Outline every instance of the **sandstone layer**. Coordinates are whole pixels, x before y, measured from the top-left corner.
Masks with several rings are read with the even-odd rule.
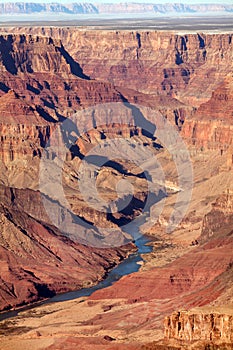
[[[233,120],[232,112],[233,100],[233,80],[230,76],[213,92],[209,101],[200,105],[200,107],[187,118],[182,130],[182,136],[189,142],[197,147],[201,147],[211,149],[218,149],[222,152],[227,150],[232,147],[233,139],[233,126],[232,128]],[[232,163],[232,159],[228,160]]]
[[[189,341],[212,341],[214,342],[219,341],[224,342],[229,344],[233,342],[233,321],[232,314],[223,313],[219,312],[207,313],[202,313],[199,309],[187,312],[183,311],[175,313],[165,319],[165,336],[168,338],[172,338]]]
[[[207,101],[211,96],[212,91],[220,84],[232,68],[232,34],[222,34],[196,33],[183,35],[170,32],[158,32],[150,30],[135,31],[85,30],[80,31],[75,28],[26,27],[24,28],[14,28],[14,32],[25,33],[50,37],[62,40],[64,47],[79,64],[86,75],[96,79],[112,82],[116,86],[126,87],[138,91],[150,93],[177,96],[180,101],[184,101],[188,104],[198,105],[202,102]],[[3,31],[11,32],[11,28],[4,28]]]

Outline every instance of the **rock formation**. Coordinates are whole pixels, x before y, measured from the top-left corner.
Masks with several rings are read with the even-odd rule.
[[[1,35],[1,47],[0,63],[1,69],[0,125],[1,141],[0,151],[1,155],[1,178],[7,187],[1,189],[1,254],[2,258],[1,289],[1,309],[9,308],[50,296],[59,292],[80,288],[85,285],[95,283],[105,275],[107,270],[111,268],[127,255],[127,249],[99,251],[68,239],[51,226],[42,205],[40,194],[27,188],[38,188],[38,166],[43,150],[58,122],[63,120],[70,112],[74,113],[76,109],[101,102],[115,102],[122,101],[121,95],[117,92],[111,84],[92,81],[82,73],[81,69],[66,52],[58,40],[55,44],[51,38],[34,37],[30,35]],[[107,221],[105,216],[98,215],[92,210],[83,207],[82,200],[77,206],[77,197],[74,201],[80,216],[91,217],[94,222]],[[16,187],[25,188],[21,192],[16,189],[8,187],[9,183]]]
[[[86,76],[79,65],[64,48],[60,40],[28,34],[5,34],[0,36],[0,75],[1,79],[0,90],[0,131],[1,181],[4,185],[1,189],[1,245],[3,266],[0,309],[4,309],[30,302],[61,292],[79,288],[96,283],[133,248],[133,245],[104,251],[88,247],[85,238],[87,234],[84,227],[76,225],[78,238],[71,233],[72,214],[63,208],[61,203],[57,202],[59,210],[70,218],[65,234],[54,227],[44,209],[41,196],[38,191],[39,187],[39,165],[46,145],[54,132],[68,116],[77,114],[79,130],[75,129],[76,124],[71,124],[76,136],[67,152],[67,162],[64,170],[66,196],[74,213],[85,222],[93,226],[93,230],[88,230],[94,241],[100,234],[94,226],[117,228],[121,221],[126,222],[142,211],[148,190],[146,181],[139,176],[141,172],[131,172],[129,179],[136,186],[133,198],[126,211],[114,216],[89,207],[75,187],[79,175],[76,165],[88,150],[103,139],[110,139],[116,136],[145,138],[142,134],[142,129],[134,125],[134,116],[131,109],[124,105],[125,100],[121,93],[110,83],[95,81]],[[110,163],[98,175],[97,180],[99,188],[108,201],[116,197],[116,189],[114,185],[128,173],[127,165],[115,162],[113,167]],[[106,116],[107,122],[103,116],[104,109],[93,106],[110,103],[107,111],[111,111],[111,103],[116,103],[116,107],[112,108],[122,122],[120,126]],[[125,236],[118,237],[117,247],[126,244]],[[59,144],[65,136],[61,131],[55,143]],[[57,200],[56,196],[49,199],[49,205]],[[90,130],[86,133],[81,133],[88,125]],[[92,120],[85,119],[92,113]],[[102,129],[96,129],[95,125],[100,125]],[[109,191],[106,197],[106,185]],[[70,135],[65,135],[70,142]],[[73,272],[67,273],[71,267]],[[78,133],[83,137],[78,139]],[[70,256],[66,260],[65,255]],[[92,271],[92,263],[95,267]]]
[[[229,189],[228,193],[223,194],[221,197],[217,198],[216,202],[212,204],[212,210],[204,217],[203,222],[201,238],[205,240],[209,239],[214,236],[217,236],[223,232],[229,231],[232,229],[233,221],[233,194]]]
[[[132,294],[134,299],[144,301],[155,299],[171,299],[182,296],[184,302],[196,306],[209,303],[217,297],[213,294],[208,294],[203,292],[214,279],[225,271],[232,261],[232,232],[228,237],[220,239],[218,238],[212,240],[211,243],[207,243],[201,247],[198,247],[193,251],[177,259],[173,262],[161,268],[155,268],[148,271],[142,271],[132,275],[126,276],[112,286],[104,290],[100,290],[94,293],[91,298],[95,300],[103,299],[103,297],[111,299],[114,298],[119,299],[123,298],[130,299]],[[196,298],[192,297],[195,292]]]
[[[0,252],[1,260],[0,310],[21,305],[44,298],[50,297],[55,294],[75,289],[94,284],[106,274],[106,271],[114,266],[128,254],[126,250],[134,248],[131,246],[115,249],[97,249],[80,244],[80,240],[76,241],[61,233],[51,224],[49,219],[42,204],[42,198],[39,192],[35,192],[31,190],[18,190],[1,186],[0,218],[1,240]],[[81,233],[82,227],[77,227]]]
[[[223,152],[231,147],[233,140],[233,119],[232,115],[233,99],[233,80],[230,76],[213,92],[209,101],[200,105],[200,107],[187,118],[182,128],[182,136],[190,143],[197,147],[211,149],[218,149]]]
[[[190,342],[199,341],[214,342],[218,341],[219,342],[228,344],[232,344],[233,340],[233,313],[224,313],[215,311],[211,312],[204,312],[200,309],[195,310],[175,312],[170,316],[166,317],[164,322],[165,330],[165,337],[169,339],[173,339],[184,340]]]
[[[112,82],[115,86],[126,88],[125,82],[127,81],[127,88],[146,93],[157,95],[169,95],[190,106],[200,106],[200,104],[209,100],[213,91],[222,83],[227,74],[232,71],[232,34],[213,34],[203,33],[182,35],[167,32],[143,31],[96,31],[92,30],[80,31],[74,28],[52,28],[48,27],[38,28],[14,28],[14,32],[18,32],[44,36],[60,39],[65,49],[78,63],[86,75],[98,80]],[[11,28],[5,29],[10,33]]]

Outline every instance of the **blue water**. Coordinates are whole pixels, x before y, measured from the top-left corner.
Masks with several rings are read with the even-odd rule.
[[[111,285],[122,277],[131,273],[138,271],[141,265],[137,263],[142,261],[141,254],[148,253],[152,250],[152,247],[144,244],[150,242],[149,238],[145,236],[141,236],[135,243],[138,247],[138,251],[132,254],[126,259],[121,262],[118,266],[111,270],[105,279],[94,286],[89,288],[84,288],[80,290],[66,293],[57,295],[44,302],[47,303],[69,300],[78,298],[84,296],[89,296],[95,291],[100,289],[105,288]]]
[[[139,233],[135,226],[136,232],[134,236],[139,237],[134,242],[138,249],[135,253],[131,254],[128,258],[122,261],[119,265],[109,272],[105,279],[94,286],[89,288],[84,288],[80,290],[75,291],[61,294],[55,296],[47,300],[20,308],[18,310],[14,310],[6,312],[0,314],[0,321],[17,316],[19,312],[31,309],[35,307],[43,304],[47,304],[53,302],[58,302],[70,300],[78,298],[85,296],[89,296],[95,291],[110,286],[120,279],[121,277],[137,271],[139,270],[140,266],[138,262],[142,261],[141,254],[148,253],[152,251],[152,247],[145,244],[151,241],[149,237],[144,236]]]

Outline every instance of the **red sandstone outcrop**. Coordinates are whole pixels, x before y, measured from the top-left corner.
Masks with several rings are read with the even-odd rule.
[[[86,233],[82,226],[78,228],[78,243],[57,230],[52,226],[45,212],[38,192],[28,190],[29,187],[38,189],[39,162],[44,148],[57,125],[67,117],[86,107],[111,102],[125,102],[122,96],[112,84],[91,80],[84,74],[79,66],[65,50],[59,40],[54,41],[50,38],[30,35],[5,35],[0,37],[1,43],[0,65],[1,69],[0,125],[1,182],[14,186],[1,191],[2,269],[1,309],[23,304],[61,292],[79,288],[96,283],[105,275],[106,271],[118,263],[132,247],[121,249],[108,249],[104,251],[84,246]],[[79,123],[85,127],[90,126],[91,132],[83,136],[83,142],[86,138],[88,145],[101,140],[101,134],[110,139],[119,132],[118,125],[110,120],[106,123],[101,110],[95,110],[90,121],[88,113],[79,113]],[[107,214],[89,207],[73,187],[69,187],[67,197],[74,212],[82,219],[94,225],[100,225],[104,227],[118,227],[113,221],[120,220],[120,216],[110,219]],[[134,127],[133,122],[134,118],[130,109],[125,107],[123,112],[119,108],[118,118],[125,120],[125,127],[121,127],[121,135],[129,137],[135,133],[140,134],[140,130]],[[126,220],[140,211],[146,196],[145,180],[132,176],[132,180],[137,182],[138,191],[135,195],[135,200],[141,203],[141,207],[133,208],[125,214]],[[65,175],[68,179],[68,185],[77,180],[77,174],[74,170],[72,177],[68,168]],[[116,177],[123,178],[123,174],[112,172],[110,166],[108,178],[114,181]],[[125,236],[120,236],[117,243],[118,246],[125,243]],[[95,124],[100,124],[105,122],[101,130],[95,130]],[[109,201],[115,194],[115,188],[111,192],[109,187]],[[88,232],[95,239],[98,231]],[[98,175],[103,182],[106,177]],[[17,187],[26,189],[20,192]],[[84,146],[80,151],[85,151]]]
[[[232,114],[233,102],[233,81],[232,77],[228,77],[212,94],[210,100],[203,104],[193,113],[186,119],[182,129],[181,135],[190,143],[198,147],[202,147],[210,149],[219,149],[223,151],[229,148],[233,142],[233,118]]]
[[[46,122],[32,106],[24,101],[24,99],[19,97],[19,95],[13,90],[9,90],[8,92],[0,97],[0,123],[8,123],[9,125],[14,124],[23,124],[26,119],[27,124],[32,125],[43,125],[47,124]]]
[[[50,134],[50,127],[48,122],[42,118],[38,112],[33,107],[17,94],[16,94],[14,90],[10,90],[0,98],[0,135],[1,139],[0,154],[1,161],[6,164],[11,161],[24,159],[28,156],[30,160],[35,156],[41,154],[42,148],[46,143]]]
[[[232,344],[233,342],[233,312],[228,311],[228,312],[224,313],[220,311],[207,312],[197,309],[195,310],[175,312],[170,316],[166,317],[164,323],[165,330],[164,331],[165,338],[182,340],[190,342],[198,341],[213,342],[217,341],[221,343]]]
[[[0,122],[1,144],[0,148],[1,158],[2,180],[5,184],[13,183],[15,187],[25,188],[29,187],[38,188],[38,162],[43,150],[58,122],[81,108],[105,102],[124,102],[121,94],[114,88],[112,84],[99,82],[89,80],[63,49],[59,42],[55,45],[51,39],[20,35],[6,35],[1,37],[1,73]],[[51,225],[43,207],[39,192],[6,188],[1,188],[1,254],[2,258],[1,279],[1,309],[13,307],[38,300],[60,292],[81,288],[98,282],[105,274],[107,270],[111,268],[127,255],[132,246],[123,248],[100,250],[85,246],[66,236]],[[71,201],[73,210],[81,217],[94,224],[116,225],[107,220],[107,216],[90,208],[72,191],[72,195],[68,197]],[[116,126],[110,124],[104,133],[109,134],[116,134]],[[90,125],[94,129],[95,119],[102,118],[97,112]],[[127,115],[128,121],[133,120],[130,110]],[[127,135],[131,134],[127,126]],[[90,137],[92,143],[95,137]],[[86,120],[81,121],[87,125]]]
[[[130,102],[149,106],[156,109],[180,128],[183,127],[182,136],[190,142],[195,143],[197,147],[224,148],[232,142],[231,110],[232,98],[232,85],[231,78],[222,83],[226,76],[232,70],[232,36],[228,34],[190,34],[183,36],[169,33],[147,32],[81,31],[77,29],[57,28],[28,28],[13,29],[15,31],[29,34],[9,35],[1,35],[2,45],[6,48],[6,52],[2,57],[2,82],[0,87],[3,92],[13,89],[33,108],[44,118],[48,121],[56,121],[71,115],[77,109],[100,103],[124,101],[126,99]],[[119,86],[118,91],[109,83],[99,82],[105,80]],[[198,105],[204,102],[194,114],[191,107]],[[22,79],[16,73],[20,71],[27,76]],[[150,95],[140,94],[134,90],[150,93]],[[89,76],[94,78],[99,81],[90,81]],[[22,97],[22,91],[28,92]],[[26,57],[24,51],[27,47],[27,53]],[[14,79],[9,72],[15,74]],[[124,85],[127,80],[127,89]],[[187,122],[183,125],[186,118]]]
[[[141,271],[136,274],[123,277],[120,281],[115,283],[114,286],[108,288],[103,291],[98,291],[92,295],[92,299],[100,299],[102,293],[111,298],[129,298],[128,290],[130,290],[136,299],[141,300],[148,300],[160,298],[162,299],[171,298],[181,294],[188,295],[191,291],[204,289],[229,268],[233,261],[232,251],[233,245],[233,233],[232,229],[233,219],[233,195],[230,190],[221,196],[212,204],[212,210],[203,218],[202,231],[200,237],[200,245],[181,257],[161,268],[157,268],[147,271]],[[211,295],[206,295],[207,300],[211,299]],[[201,302],[205,305],[205,300]]]
[[[126,87],[125,83],[127,80],[127,87],[136,90],[149,93],[162,94],[169,94],[175,96],[180,100],[192,104],[207,99],[213,90],[231,69],[232,61],[232,39],[231,35],[213,35],[203,34],[175,35],[168,33],[160,33],[151,31],[133,32],[108,32],[88,31],[84,33],[74,32],[67,35],[64,46],[70,51],[81,66],[86,74],[94,78],[111,81],[118,86]],[[76,39],[77,47],[72,46],[72,37]],[[101,40],[97,39],[101,35]],[[99,43],[97,48],[95,43]]]
[[[1,49],[0,58],[0,79],[1,77],[0,91],[3,96],[11,89],[14,90],[18,97],[23,98],[26,103],[33,108],[46,120],[52,122],[59,120],[73,113],[78,109],[99,103],[123,101],[120,93],[115,90],[112,84],[92,81],[83,73],[82,69],[79,65],[64,48],[60,40],[51,39],[51,37],[28,35],[21,34],[17,35],[6,34],[0,36]],[[17,115],[17,103],[14,110]],[[0,111],[4,115],[4,108]]]
[[[57,122],[61,122],[67,117],[74,114],[78,110],[99,104],[111,102],[123,102],[124,100],[120,93],[109,83],[99,82],[91,80],[84,74],[79,66],[65,50],[59,40],[54,41],[50,38],[28,35],[5,35],[0,36],[1,47],[0,60],[0,131],[1,143],[0,150],[1,158],[4,164],[22,159],[31,161],[33,157],[40,156]],[[96,112],[91,121],[90,128],[94,129],[97,119],[101,121],[101,112]],[[132,113],[128,110],[126,117],[128,123],[133,120]],[[84,119],[82,124],[87,125]],[[112,130],[117,129],[113,125]],[[101,132],[97,132],[100,138]]]
[[[233,247],[232,224],[228,219],[232,216],[232,198],[229,194],[221,197],[217,201],[212,212],[206,216],[203,222],[203,233],[198,246],[186,254],[170,263],[158,268],[152,268],[147,271],[140,271],[137,273],[126,276],[112,286],[94,293],[90,298],[93,302],[97,302],[102,299],[109,300],[123,300],[129,307],[128,314],[125,310],[106,315],[102,315],[101,319],[101,323],[107,330],[107,324],[112,323],[112,328],[117,327],[117,321],[122,317],[131,317],[128,325],[129,329],[134,329],[138,323],[144,329],[161,329],[162,317],[169,314],[175,310],[184,309],[188,310],[194,307],[208,305],[213,305],[213,309],[218,306],[232,304],[232,284],[233,276],[232,264],[233,260],[232,251]],[[214,229],[216,234],[207,235],[206,232],[208,224],[208,230]],[[181,328],[188,332],[189,324],[184,323]],[[100,324],[100,320],[97,317],[92,320],[94,324]],[[133,305],[134,313],[130,312],[131,305]],[[208,333],[205,339],[210,339],[211,335]],[[151,349],[157,349],[155,344]],[[213,221],[207,220],[211,216]],[[195,316],[201,320],[202,316]],[[136,315],[140,314],[140,319]],[[224,342],[224,338],[220,341]]]
[[[231,192],[224,194],[215,201],[212,206],[212,210],[204,217],[203,221],[201,238],[204,240],[208,240],[212,237],[219,236],[224,232],[228,232],[232,230],[233,224],[233,195]]]

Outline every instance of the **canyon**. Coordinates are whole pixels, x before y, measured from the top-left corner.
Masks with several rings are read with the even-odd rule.
[[[139,229],[151,237],[152,252],[144,255],[140,271],[123,277],[111,286],[94,292],[91,296],[59,303],[52,303],[21,312],[15,318],[2,321],[0,334],[2,349],[42,348],[47,349],[120,349],[203,349],[207,346],[232,346],[233,210],[232,177],[233,161],[232,134],[233,78],[232,74],[233,50],[232,33],[182,33],[127,30],[123,31],[83,29],[60,27],[23,27],[1,28],[0,43],[0,233],[1,280],[0,291],[0,309],[6,310],[51,297],[56,294],[94,285],[121,261],[135,251],[133,239],[123,227],[143,213],[150,194],[154,202],[147,208],[154,221],[145,220]],[[183,219],[171,234],[166,232],[173,208],[182,211],[184,203],[179,199],[180,187],[176,158],[162,137],[161,130],[168,131],[166,122],[184,142],[190,157],[183,165],[193,167],[192,196]],[[156,160],[166,176],[155,183],[145,173],[155,166],[144,157],[149,155]],[[101,144],[106,151],[109,143],[114,147],[110,158],[103,153],[103,164],[96,170],[92,154]],[[101,206],[90,205],[91,192],[89,188],[91,178],[96,180]],[[62,172],[62,191],[53,187],[58,171]],[[117,198],[117,209],[129,199],[127,207],[110,213],[102,207],[112,208]],[[137,151],[145,169],[134,163],[134,155]],[[52,216],[54,206],[60,215],[58,225]],[[89,168],[88,175],[80,170],[85,160]],[[158,216],[154,205],[165,202]],[[45,181],[41,182],[41,166],[45,166]],[[130,185],[134,188],[132,198],[127,192]],[[78,188],[84,175],[83,189]],[[120,139],[128,140],[122,147]]]

